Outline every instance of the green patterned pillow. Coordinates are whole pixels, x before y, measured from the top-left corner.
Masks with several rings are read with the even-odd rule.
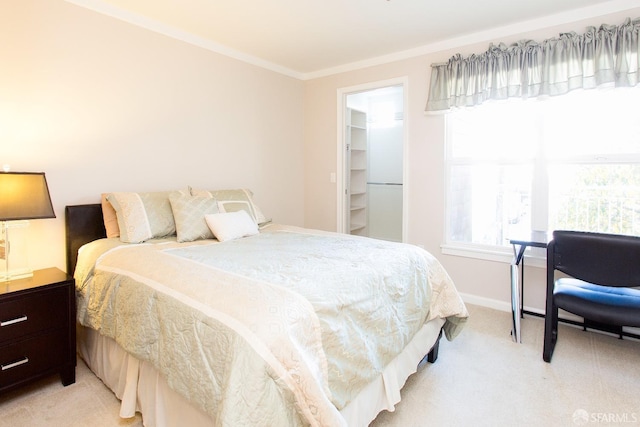
[[[155,237],[162,237],[176,234],[175,223],[168,196],[181,193],[177,191],[173,192],[166,192],[145,192],[141,193],[131,192],[117,192],[109,193],[106,197],[115,210],[120,233],[120,240],[127,243],[139,243]]]
[[[190,189],[191,195],[202,197],[211,197],[217,200],[220,212],[235,212],[241,210],[246,211],[254,221],[258,225],[266,223],[268,221],[258,206],[253,202],[253,193],[247,189],[235,189],[215,190],[211,191],[203,190]]]
[[[209,197],[199,197],[182,194],[180,195],[173,195],[169,198],[175,220],[178,242],[186,242],[203,239],[213,239],[214,237],[205,220],[205,215],[210,214],[215,214],[219,212],[216,199]]]

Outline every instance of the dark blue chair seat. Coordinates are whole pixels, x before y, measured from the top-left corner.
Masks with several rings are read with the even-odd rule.
[[[640,326],[640,290],[622,287],[612,287],[599,285],[572,278],[560,278],[555,282],[554,295],[555,303],[566,311],[580,315],[594,321],[606,324],[636,327]]]
[[[597,324],[599,329],[607,330],[611,328],[622,335],[622,326],[640,327],[640,290],[635,288],[640,287],[640,237],[597,233],[558,230],[553,232],[553,238],[547,247],[547,287],[543,360],[550,362],[558,336],[558,312],[560,308],[583,318],[585,327]],[[555,278],[555,272],[560,272],[570,277]]]

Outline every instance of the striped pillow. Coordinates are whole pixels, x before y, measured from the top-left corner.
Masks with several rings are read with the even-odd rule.
[[[253,193],[247,189],[235,189],[215,190],[211,191],[203,190],[190,189],[191,195],[203,197],[211,197],[217,200],[220,212],[227,213],[242,210],[246,211],[256,224],[260,225],[269,221],[264,215],[258,206],[253,202]]]
[[[176,233],[175,223],[169,199],[171,194],[180,194],[180,192],[165,191],[167,192],[116,192],[108,193],[106,197],[115,210],[120,233],[120,241],[128,243],[140,243],[152,238],[172,235]]]

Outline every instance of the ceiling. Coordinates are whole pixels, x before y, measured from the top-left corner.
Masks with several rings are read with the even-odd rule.
[[[506,27],[529,30],[544,18],[547,27],[560,19],[566,22],[638,7],[638,0],[324,0],[66,0],[71,2],[241,59],[301,78],[326,74],[345,66],[412,52],[450,40]]]

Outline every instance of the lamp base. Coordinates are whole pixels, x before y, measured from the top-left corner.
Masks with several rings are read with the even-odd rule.
[[[19,279],[31,277],[34,273],[29,266],[27,244],[27,228],[30,222],[26,220],[20,220],[18,221],[8,221],[0,222],[0,281],[4,282]]]
[[[25,272],[18,272],[14,271],[10,272],[3,272],[0,276],[0,282],[4,282],[22,279],[28,278],[33,276],[33,270],[29,270]]]

